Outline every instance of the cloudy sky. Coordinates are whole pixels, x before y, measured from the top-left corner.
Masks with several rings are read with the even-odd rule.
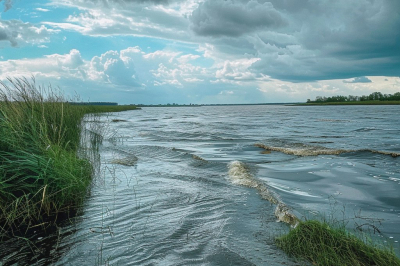
[[[209,103],[232,103],[299,102],[319,96],[346,95],[362,95],[377,91],[390,94],[400,90],[400,0],[168,0],[0,0],[0,81],[10,77],[35,76],[38,83],[59,86],[68,96],[79,95],[83,101],[115,101],[122,104]]]

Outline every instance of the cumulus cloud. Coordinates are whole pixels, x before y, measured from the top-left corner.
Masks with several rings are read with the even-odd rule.
[[[223,62],[223,67],[216,71],[216,76],[217,80],[224,82],[239,83],[243,81],[249,80],[251,81],[256,79],[255,74],[249,71],[249,67],[254,63],[260,60],[259,58],[253,58],[249,59],[243,59],[232,61],[231,60]]]
[[[0,79],[4,79],[8,76],[25,76],[38,75],[42,77],[57,79],[61,77],[72,80],[80,80],[83,82],[93,82],[107,84],[112,87],[121,89],[123,88],[133,90],[136,88],[143,88],[153,86],[169,85],[173,87],[182,87],[186,84],[191,83],[199,83],[206,79],[209,79],[212,74],[202,67],[194,65],[191,63],[200,56],[191,54],[184,54],[177,52],[160,50],[149,53],[145,53],[137,46],[118,51],[110,50],[89,60],[84,60],[81,55],[80,51],[73,49],[67,54],[54,54],[45,56],[40,58],[30,59],[11,60],[0,62]],[[137,64],[141,66],[137,72],[135,65]]]
[[[344,83],[371,83],[372,81],[368,78],[364,76],[362,77],[357,77],[351,80],[343,80]]]
[[[0,62],[0,79],[4,79],[8,76],[25,76],[38,75],[44,77],[58,78],[61,76],[68,78],[80,79],[84,79],[86,75],[85,72],[85,63],[81,56],[79,51],[73,49],[67,54],[59,55],[61,54],[54,54],[42,57],[43,58],[27,59],[11,60]]]
[[[150,71],[154,80],[154,86],[171,85],[182,89],[186,83],[199,83],[205,80],[212,78],[212,71],[200,66],[193,64],[193,61],[201,56],[190,54],[185,54],[168,51],[156,51],[156,52],[143,55],[143,57],[149,65],[147,66],[153,66]]]
[[[43,25],[39,26],[36,26],[30,23],[26,23],[20,20],[0,20],[0,45],[3,43],[15,47],[28,44],[40,44],[45,43],[50,41],[50,36],[59,31],[50,29]]]
[[[96,56],[92,58],[88,72],[89,76],[92,80],[102,80],[106,82],[111,84],[132,87],[139,87],[142,85],[138,83],[135,73],[134,61],[128,60],[125,52],[125,56],[121,57],[121,53],[114,51],[108,51],[100,56]]]

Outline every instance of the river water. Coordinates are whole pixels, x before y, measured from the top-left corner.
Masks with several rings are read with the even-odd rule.
[[[110,114],[101,118],[107,128],[100,151],[101,166],[81,215],[71,224],[67,224],[51,234],[39,235],[27,246],[24,240],[14,240],[0,247],[1,265],[300,265],[274,246],[274,237],[289,230],[294,225],[292,217],[307,219],[324,217],[333,222],[345,223],[349,229],[369,230],[375,240],[391,242],[399,255],[400,227],[400,146],[400,106],[295,106],[268,105],[264,106],[209,106],[176,108],[158,107]]]

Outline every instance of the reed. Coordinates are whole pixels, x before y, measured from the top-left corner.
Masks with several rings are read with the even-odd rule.
[[[395,255],[394,251],[387,246],[379,246],[368,238],[361,238],[349,233],[344,227],[335,227],[325,222],[320,222],[313,219],[308,221],[300,222],[298,226],[290,231],[289,233],[276,239],[277,245],[288,254],[299,259],[311,262],[314,265],[335,266],[337,265],[350,266],[389,265],[394,266],[400,266],[400,259]]]
[[[62,216],[68,215],[75,211],[82,203],[87,193],[93,174],[93,167],[86,152],[82,152],[78,156],[83,128],[82,120],[85,115],[96,117],[93,113],[120,111],[135,108],[131,106],[126,107],[116,106],[90,106],[70,105],[58,90],[51,87],[37,86],[34,79],[18,78],[13,79],[9,78],[7,82],[0,82],[0,236],[23,235],[30,229],[38,226],[45,227],[54,223]],[[96,127],[101,127],[101,123],[97,123]]]

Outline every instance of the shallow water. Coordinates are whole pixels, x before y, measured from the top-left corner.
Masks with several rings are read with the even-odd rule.
[[[180,108],[146,108],[104,116],[103,121],[110,121],[100,151],[101,171],[96,179],[81,215],[72,223],[51,234],[39,234],[29,248],[18,240],[0,247],[0,265],[254,265],[299,265],[274,246],[273,237],[288,230],[287,215],[294,215],[301,219],[323,216],[346,223],[349,228],[380,230],[372,237],[392,243],[399,255],[400,227],[400,156],[400,125],[398,117],[400,106],[317,106],[307,107],[285,106],[204,106]]]

